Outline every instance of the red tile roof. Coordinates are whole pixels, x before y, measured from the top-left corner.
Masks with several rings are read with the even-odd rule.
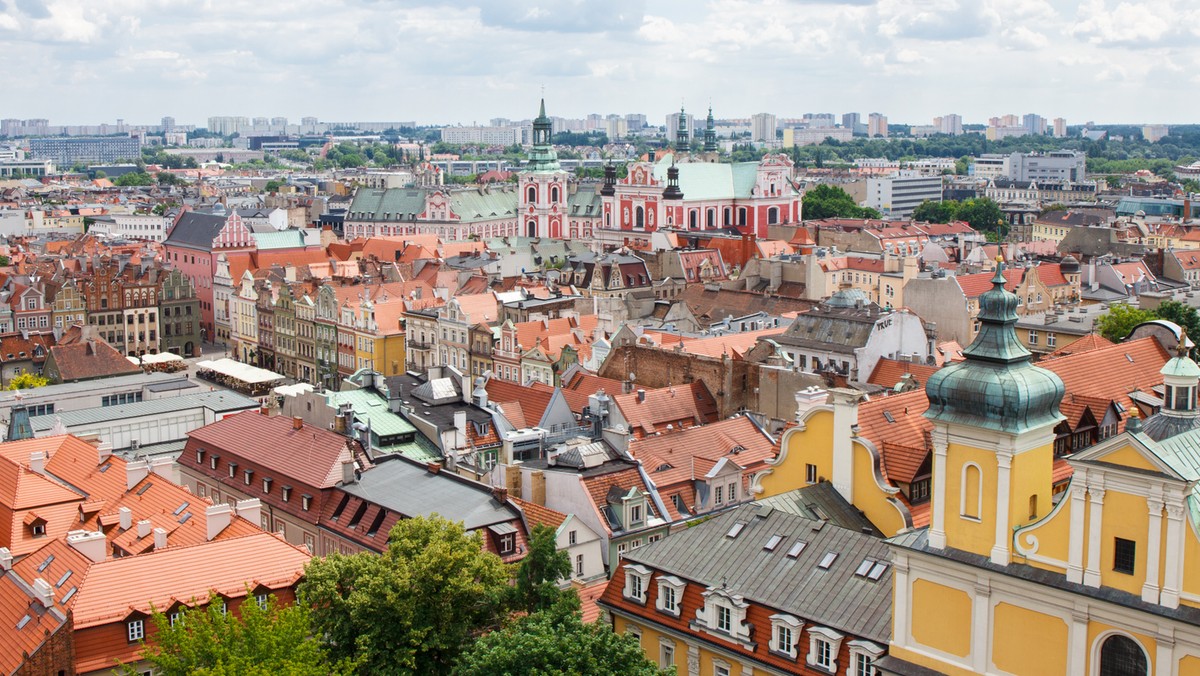
[[[652,436],[630,441],[628,450],[633,457],[641,461],[645,470],[657,487],[664,489],[702,477],[719,460],[724,458],[747,470],[755,470],[764,467],[767,460],[776,456],[778,445],[747,417],[740,416],[671,434]]]
[[[878,360],[874,370],[868,379],[869,383],[890,389],[896,386],[901,380],[905,374],[911,374],[915,380],[916,384],[923,387],[933,373],[937,371],[939,367],[886,358]]]
[[[861,436],[871,441],[881,453],[884,473],[893,482],[910,483],[929,455],[928,433],[932,430],[932,423],[923,415],[928,407],[928,401],[924,388],[905,393],[873,399],[859,405],[858,420]]]
[[[714,398],[702,381],[696,381],[687,385],[673,386],[647,390],[637,390],[628,394],[613,394],[612,399],[627,423],[630,431],[636,436],[644,436],[658,432],[665,432],[665,426],[671,424],[677,429],[714,422],[717,418],[717,406]],[[644,392],[644,400],[639,402],[639,392]]]
[[[101,340],[87,340],[82,342],[56,345],[50,348],[50,359],[53,360],[60,382],[69,382],[140,373],[142,368],[132,363],[114,348]]]
[[[295,480],[316,488],[324,488],[336,485],[342,478],[342,462],[355,459],[354,447],[358,444],[337,433],[305,423],[300,430],[293,429],[293,419],[285,416],[264,416],[254,410],[233,415],[190,432],[184,462],[194,460],[194,449],[199,446],[222,450],[278,472],[285,472]]]
[[[1163,383],[1162,376],[1159,372],[1171,356],[1154,337],[1147,337],[1124,343],[1120,343],[1082,352],[1041,360],[1038,365],[1054,372],[1063,380],[1067,392],[1079,396],[1087,396],[1118,401],[1128,410],[1134,405],[1127,395],[1134,390],[1150,392],[1152,388]]]
[[[1113,345],[1113,342],[1097,334],[1092,333],[1084,336],[1061,347],[1045,356],[1044,358],[1051,358],[1089,351]]]
[[[518,498],[512,497],[512,502],[517,505],[525,517],[530,532],[535,525],[544,525],[556,530],[567,520],[567,515],[544,506]]]

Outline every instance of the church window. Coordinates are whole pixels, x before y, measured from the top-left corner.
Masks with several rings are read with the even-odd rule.
[[[961,482],[960,509],[962,517],[979,520],[982,513],[982,479],[980,467],[974,463],[968,463],[963,468]]]
[[[640,228],[645,228],[645,212],[644,207],[640,206],[635,208],[635,220],[636,218],[635,227]]]
[[[556,204],[559,200],[559,188],[556,186],[551,188],[551,201]]]
[[[768,211],[768,224],[775,224],[779,222],[779,209],[776,207],[771,207]]]
[[[1147,658],[1145,652],[1137,642],[1126,636],[1120,634],[1109,636],[1101,646],[1099,676],[1147,676],[1149,672]]]
[[[1132,575],[1135,571],[1136,553],[1136,542],[1118,537],[1114,539],[1114,557],[1113,570],[1117,572],[1124,573]]]
[[[715,228],[716,213],[715,209],[710,208],[706,212],[706,228],[711,229]]]
[[[689,229],[697,229],[698,225],[698,212],[695,210],[689,210]]]
[[[527,200],[530,204],[536,202],[536,186],[529,186],[527,190]]]

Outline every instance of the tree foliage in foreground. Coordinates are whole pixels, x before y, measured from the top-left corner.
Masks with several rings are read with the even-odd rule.
[[[359,659],[359,674],[447,674],[473,638],[502,625],[512,593],[510,568],[497,556],[484,550],[479,533],[467,534],[461,525],[436,516],[401,520],[391,531],[387,550],[381,555],[365,552],[347,556],[335,554],[311,561],[299,589],[299,603],[312,607],[312,627],[335,659]]]
[[[558,585],[559,580],[570,577],[572,570],[568,552],[557,549],[555,529],[538,523],[531,531],[528,552],[517,567],[515,589],[515,607],[530,613],[551,608],[562,598],[565,592]]]
[[[657,676],[674,673],[674,669],[663,671],[647,659],[637,639],[631,634],[616,634],[606,625],[599,623],[585,624],[568,603],[523,618],[505,628],[482,637],[462,656],[454,673],[458,676],[490,676],[503,674],[513,676],[543,676],[573,674],[617,674],[637,676]]]
[[[11,378],[6,388],[8,390],[20,390],[43,387],[49,384],[49,379],[44,376],[31,372],[23,372]]]
[[[1094,325],[1096,331],[1103,337],[1114,342],[1124,339],[1138,324],[1159,318],[1153,311],[1134,307],[1125,303],[1112,305],[1108,311],[1096,318]]]
[[[820,184],[806,191],[803,198],[802,207],[802,218],[806,220],[815,220],[838,217],[849,218],[880,218],[880,213],[874,209],[858,206],[851,195],[841,188],[836,186],[825,184]]]
[[[173,627],[167,616],[156,610],[150,619],[156,631],[152,641],[145,644],[143,659],[152,667],[154,673],[164,676],[200,675],[205,676],[316,676],[353,674],[352,663],[331,661],[319,642],[311,637],[309,611],[301,606],[279,606],[271,596],[264,610],[249,595],[236,614],[221,612],[221,599],[211,599],[207,606],[183,610]],[[127,676],[143,672],[126,665],[121,671]]]

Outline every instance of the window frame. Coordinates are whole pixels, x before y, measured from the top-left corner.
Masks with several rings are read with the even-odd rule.
[[[127,642],[131,644],[141,642],[145,637],[145,619],[136,619],[127,622]]]

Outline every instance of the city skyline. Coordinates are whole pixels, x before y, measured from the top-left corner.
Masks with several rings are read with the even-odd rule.
[[[550,114],[573,119],[592,113],[644,113],[653,121],[682,104],[695,113],[713,103],[719,118],[746,118],[763,111],[786,117],[811,112],[881,112],[895,123],[927,124],[934,116],[957,111],[971,125],[1011,111],[1106,124],[1185,123],[1194,119],[1180,90],[1197,81],[1200,53],[1194,41],[1200,10],[1181,0],[1161,0],[1150,7],[1109,0],[1024,0],[1014,3],[932,0],[916,5],[895,0],[712,2],[699,8],[677,0],[653,3],[625,0],[599,5],[584,2],[422,3],[398,8],[385,3],[352,2],[335,9],[313,2],[213,8],[203,1],[155,4],[141,0],[83,5],[55,0],[0,0],[0,45],[10,57],[1,117],[50,119],[60,125],[120,119],[148,125],[165,115],[201,127],[210,115],[317,117],[323,120],[414,120],[420,124],[484,123],[491,118],[530,119],[544,88]]]

